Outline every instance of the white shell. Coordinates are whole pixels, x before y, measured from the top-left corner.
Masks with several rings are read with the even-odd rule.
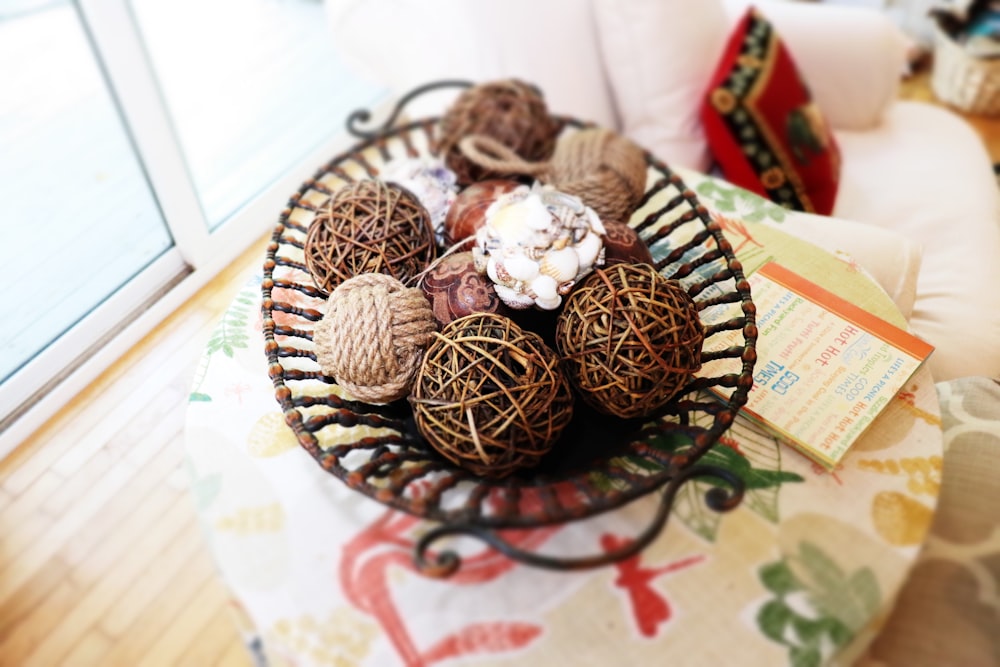
[[[544,275],[540,275],[530,282],[529,287],[530,291],[534,294],[535,298],[540,300],[543,299],[549,300],[554,299],[559,300],[558,287],[558,283],[552,277]]]
[[[504,260],[503,264],[507,272],[514,280],[528,282],[532,280],[539,275],[540,268],[538,263],[530,259],[523,254],[516,254]]]
[[[565,247],[558,250],[549,250],[542,258],[539,263],[539,269],[541,273],[552,278],[558,283],[576,279],[580,266],[580,262],[577,250],[573,247]]]
[[[601,235],[605,230],[596,213],[575,196],[557,191],[553,187],[536,184],[529,189],[523,186],[496,199],[487,209],[485,223],[477,232],[473,256],[478,270],[484,271],[495,284],[498,296],[508,305],[515,308],[524,308],[532,304],[544,309],[556,309],[561,303],[561,297],[600,260],[603,243]]]
[[[529,295],[517,292],[500,284],[495,284],[495,290],[497,295],[505,304],[512,308],[520,310],[526,309],[532,307],[536,301]]]
[[[591,232],[584,236],[575,248],[579,258],[581,273],[585,273],[592,269],[597,262],[598,258],[603,247],[603,242],[598,234]]]

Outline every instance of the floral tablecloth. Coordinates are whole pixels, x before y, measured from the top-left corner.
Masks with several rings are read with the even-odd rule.
[[[260,320],[259,275],[239,292],[208,342],[192,388],[185,435],[193,494],[221,575],[229,589],[250,649],[264,665],[779,665],[850,664],[867,647],[890,612],[930,526],[941,482],[942,446],[938,400],[929,370],[922,367],[835,471],[826,472],[749,423],[739,420],[707,458],[744,476],[748,489],[741,507],[720,516],[704,507],[702,482],[685,486],[664,532],[639,555],[617,564],[583,572],[561,573],[520,565],[477,543],[463,544],[464,566],[447,581],[424,577],[413,565],[412,546],[431,525],[360,495],[322,470],[285,425],[268,376]],[[797,239],[767,221],[728,218],[718,207],[728,236],[749,271],[772,258],[900,326],[906,323],[889,298],[850,257],[832,255]],[[551,554],[586,555],[611,550],[640,533],[659,503],[647,496],[613,512],[580,522],[509,534],[518,546]],[[715,204],[724,203],[729,191],[719,189]]]

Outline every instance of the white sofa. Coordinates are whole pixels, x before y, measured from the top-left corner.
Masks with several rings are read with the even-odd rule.
[[[837,6],[764,1],[755,3],[777,28],[834,132],[842,153],[841,184],[833,216],[797,231],[791,223],[787,231],[854,253],[898,302],[913,331],[937,347],[929,363],[936,381],[974,375],[1000,376],[1000,196],[986,151],[972,129],[955,114],[927,104],[896,100],[908,42],[888,18],[874,11]],[[731,25],[748,2],[743,0],[507,0],[502,3],[459,0],[329,0],[327,6],[334,42],[358,70],[400,94],[429,81],[453,77],[480,81],[515,76],[540,85],[551,109],[619,129],[671,165],[705,172],[711,169],[710,155],[698,118],[698,109]],[[440,96],[422,100],[415,114],[441,113],[450,98]]]

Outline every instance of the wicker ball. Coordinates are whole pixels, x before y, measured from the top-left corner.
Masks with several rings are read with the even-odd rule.
[[[310,224],[304,246],[305,264],[317,287],[328,294],[348,278],[367,273],[382,273],[406,282],[421,272],[435,258],[437,250],[430,215],[413,194],[398,185],[377,180],[362,180],[338,190]]]
[[[651,265],[619,263],[593,272],[568,298],[557,322],[556,339],[565,372],[574,386],[589,405],[601,412],[623,418],[647,417],[666,404],[700,368],[704,332],[695,303],[678,282],[664,278]]]
[[[476,85],[462,92],[445,113],[440,122],[440,133],[437,147],[449,168],[456,174],[459,184],[464,185],[489,178],[499,177],[504,174],[493,173],[468,160],[459,148],[459,143],[465,136],[482,135],[495,139],[525,159],[534,161],[547,159],[553,153],[560,124],[550,116],[543,98],[537,88],[515,78]]]
[[[573,397],[568,383],[560,369],[557,355],[535,334],[523,331],[508,318],[494,314],[475,314],[458,319],[446,326],[429,346],[410,399],[417,426],[430,445],[455,464],[479,476],[504,477],[518,469],[534,466],[552,447],[572,417]]]
[[[313,333],[316,357],[322,371],[333,378],[355,398],[372,403],[387,403],[404,397],[409,393],[420,366],[424,350],[437,327],[430,305],[419,288],[406,288],[398,279],[382,274],[362,274],[342,282],[328,298],[326,312]]]

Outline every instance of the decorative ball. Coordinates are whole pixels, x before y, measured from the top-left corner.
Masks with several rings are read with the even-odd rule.
[[[595,266],[603,263],[602,236],[605,230],[598,216],[577,197],[556,191],[553,187],[537,184],[529,189],[526,185],[500,197],[486,210],[486,222],[477,232],[473,255],[478,270],[485,272],[494,283],[497,294],[511,308],[522,309],[534,306],[546,310],[556,309],[575,284]]]
[[[667,404],[701,367],[701,349],[705,334],[696,305],[678,281],[665,279],[651,265],[619,263],[593,272],[567,299],[557,323],[556,340],[565,372],[586,403],[600,412],[623,418],[648,416]]]
[[[447,213],[444,223],[442,245],[447,248],[465,239],[470,239],[485,222],[485,211],[497,198],[522,186],[516,181],[504,179],[489,179],[481,182],[474,183],[459,192]],[[470,240],[468,248],[474,243]]]
[[[403,397],[409,393],[420,366],[424,351],[437,327],[430,306],[420,289],[405,287],[398,279],[382,274],[374,273],[355,276],[341,283],[328,298],[326,312],[314,330],[313,338],[317,360],[323,373],[332,377],[356,399],[373,403],[387,403]]]
[[[618,222],[605,222],[604,248],[605,252],[605,265],[609,266],[616,263],[638,263],[653,264],[653,259],[650,250],[633,228],[626,224]]]
[[[586,205],[594,209],[603,222],[616,221],[627,222],[645,193],[647,173],[647,165],[644,151],[628,138],[606,128],[588,128],[567,135],[559,140],[544,180],[563,192],[580,197]]]
[[[536,87],[515,79],[508,79],[476,85],[462,92],[444,114],[440,122],[440,132],[437,148],[462,185],[504,175],[492,172],[466,159],[458,145],[465,136],[484,135],[496,140],[527,160],[546,160],[553,153],[560,124],[549,113],[541,93]]]
[[[398,185],[376,180],[362,180],[340,190],[333,195],[324,209],[315,217],[308,230],[303,251],[307,268],[318,288],[328,294],[349,278],[366,273],[384,273],[405,282],[420,273],[437,254],[430,216],[414,195]]]
[[[479,476],[504,477],[519,469],[536,465],[555,443],[572,417],[573,399],[570,387],[560,369],[557,355],[534,334],[523,331],[509,319],[495,314],[479,314],[461,318],[447,325],[429,346],[410,400],[417,426],[430,445],[453,463]]]
[[[429,213],[437,242],[444,243],[444,226],[446,217],[457,197],[456,176],[440,159],[427,156],[418,158],[397,158],[384,165],[380,173],[380,178],[387,182],[398,184],[413,194]]]
[[[434,264],[423,278],[421,287],[438,322],[445,324],[464,316],[479,313],[496,313],[505,314],[507,309],[497,295],[492,282],[476,270],[471,252],[461,252],[443,258]]]

